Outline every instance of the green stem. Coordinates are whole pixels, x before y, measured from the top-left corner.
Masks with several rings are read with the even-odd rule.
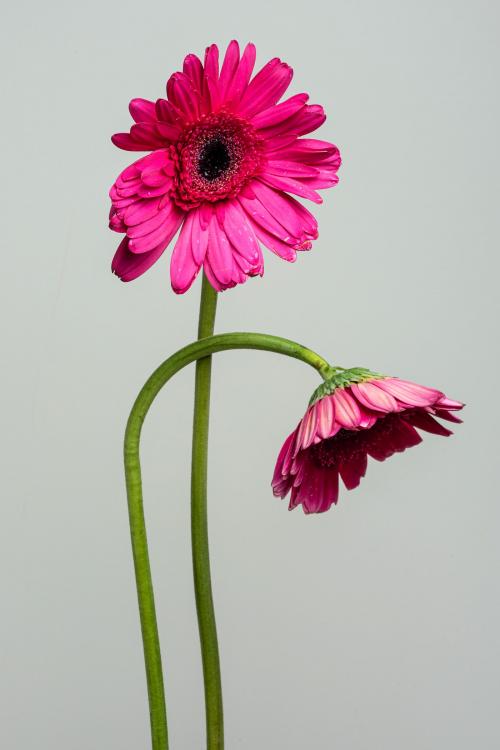
[[[222,689],[216,625],[212,593],[209,552],[207,505],[207,473],[211,372],[211,357],[205,357],[198,360],[196,364],[192,452],[191,485],[191,528],[194,587],[202,658],[205,698],[207,750],[222,750],[224,745]],[[203,274],[199,316],[198,340],[213,335],[217,301],[217,293]]]
[[[132,408],[127,424],[124,443],[124,457],[130,529],[144,652],[151,724],[152,750],[168,750],[168,735],[160,649],[144,516],[139,448],[142,425],[151,406],[161,389],[179,370],[197,360],[208,357],[215,353],[232,349],[254,349],[274,352],[300,360],[316,369],[325,380],[331,372],[331,368],[321,356],[297,343],[283,338],[257,333],[227,333],[201,339],[181,349],[162,363],[149,378],[141,390]]]

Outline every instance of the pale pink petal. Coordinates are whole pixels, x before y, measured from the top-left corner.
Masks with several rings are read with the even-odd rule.
[[[443,395],[438,400],[435,405],[438,408],[447,410],[451,411],[456,410],[461,410],[465,405],[461,402],[452,400]]]
[[[356,401],[345,388],[337,388],[334,393],[335,413],[335,419],[341,426],[347,429],[355,429],[360,426],[361,416],[361,411]]]
[[[401,411],[395,398],[388,393],[378,388],[371,382],[363,382],[358,384],[354,383],[350,386],[352,393],[360,403],[367,408],[380,412],[387,413]]]
[[[408,381],[402,380],[398,378],[387,378],[373,381],[374,386],[381,389],[390,394],[403,404],[411,406],[423,406],[434,405],[444,394],[438,390],[430,388]]]
[[[331,437],[335,428],[335,417],[334,400],[333,396],[326,396],[317,402],[316,407],[318,412],[317,435],[322,439],[326,439]]]

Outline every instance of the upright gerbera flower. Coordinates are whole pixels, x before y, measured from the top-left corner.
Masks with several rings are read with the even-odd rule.
[[[110,228],[125,235],[113,259],[112,270],[124,281],[131,281],[146,271],[161,255],[180,228],[171,259],[171,280],[174,291],[181,294],[190,287],[202,265],[212,286],[219,291],[244,282],[247,277],[264,273],[260,242],[285,260],[294,262],[297,251],[310,249],[319,232],[314,216],[289,193],[320,203],[322,199],[316,190],[336,185],[340,158],[337,147],[325,141],[300,137],[317,129],[326,120],[322,106],[308,104],[308,94],[300,93],[278,104],[292,78],[292,68],[274,57],[252,78],[256,47],[248,43],[241,57],[237,41],[229,43],[220,71],[218,47],[212,44],[206,51],[204,64],[192,53],[185,58],[182,72],[175,72],[167,82],[167,98],[154,102],[133,98],[129,108],[135,123],[128,132],[112,136],[113,143],[124,150],[150,152],[122,172],[111,189]]]
[[[368,455],[380,462],[419,443],[423,440],[415,428],[439,435],[447,436],[453,433],[435,420],[435,416],[453,422],[462,422],[450,412],[464,408],[462,403],[448,399],[441,391],[396,378],[382,376],[361,367],[340,372],[317,389],[305,414],[297,427],[286,440],[279,454],[272,482],[273,493],[283,499],[291,489],[290,510],[301,504],[306,513],[324,512],[337,502],[339,489],[339,474],[348,490],[357,487],[366,471]]]

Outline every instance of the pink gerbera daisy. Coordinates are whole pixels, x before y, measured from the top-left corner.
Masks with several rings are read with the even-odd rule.
[[[417,429],[448,437],[452,432],[436,421],[435,416],[453,422],[462,422],[450,412],[464,408],[462,403],[448,399],[441,391],[396,378],[382,376],[361,367],[340,372],[320,387],[314,394],[309,407],[296,429],[287,438],[279,454],[272,482],[273,493],[283,499],[291,489],[290,510],[301,504],[305,513],[322,513],[338,502],[339,474],[348,490],[357,487],[366,471],[368,455],[380,462],[422,441]]]
[[[292,68],[274,57],[252,78],[256,47],[248,43],[241,56],[237,41],[230,42],[219,71],[219,51],[215,44],[206,49],[204,64],[192,53],[185,58],[182,72],[175,72],[167,82],[167,98],[154,102],[134,98],[128,107],[135,122],[129,132],[113,135],[113,143],[124,150],[152,152],[125,168],[111,189],[110,228],[125,235],[113,259],[112,270],[125,282],[136,278],[154,264],[180,229],[171,259],[171,280],[174,291],[181,294],[190,287],[202,265],[212,286],[219,291],[244,282],[247,277],[264,273],[260,242],[285,260],[295,261],[297,251],[310,249],[319,232],[314,216],[289,193],[320,203],[322,199],[316,190],[336,185],[340,158],[337,147],[325,141],[300,137],[317,129],[326,120],[322,106],[308,104],[308,95],[301,93],[277,104],[292,80]]]

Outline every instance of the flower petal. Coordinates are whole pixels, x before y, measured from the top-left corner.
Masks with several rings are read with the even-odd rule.
[[[146,271],[155,263],[165,250],[166,245],[161,244],[154,248],[149,252],[138,255],[129,251],[128,246],[129,241],[126,236],[120,244],[114,256],[111,267],[113,272],[124,282],[132,281],[141,275]]]
[[[293,76],[293,72],[292,68],[278,58],[273,58],[259,71],[249,84],[247,89],[241,100],[239,107],[239,111],[246,116],[250,118],[259,112],[270,107],[278,102],[281,97],[288,87]]]
[[[195,212],[191,212],[187,217],[183,225],[172,254],[171,259],[170,268],[171,284],[174,291],[178,294],[183,294],[189,289],[196,277],[201,266],[201,261],[194,257],[192,242],[192,231],[193,225],[196,220]]]
[[[335,407],[335,419],[340,425],[346,429],[355,429],[360,426],[361,416],[361,411],[356,401],[346,388],[337,388],[333,395]]]

